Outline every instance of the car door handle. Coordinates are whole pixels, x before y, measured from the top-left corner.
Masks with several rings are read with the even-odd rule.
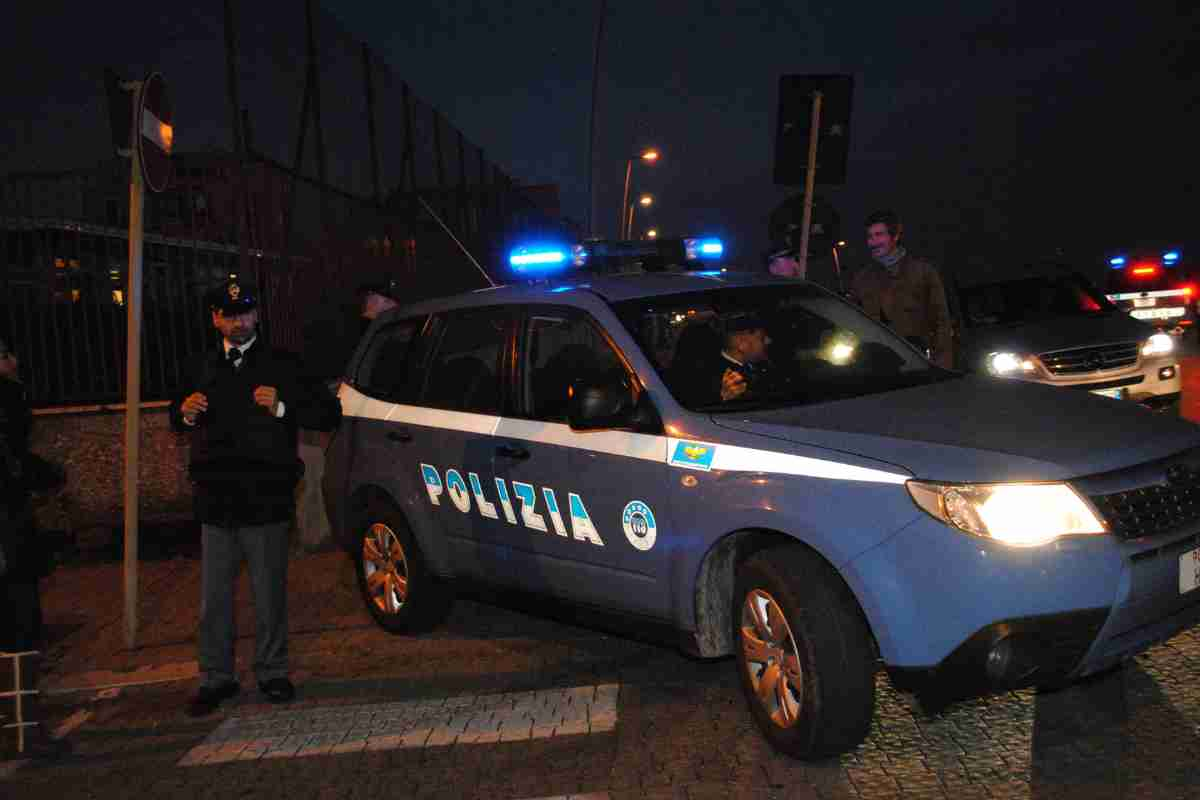
[[[514,445],[501,445],[496,448],[496,454],[503,457],[518,460],[524,460],[529,458],[530,454],[529,450],[523,447]]]
[[[412,441],[412,434],[406,429],[401,429],[388,432],[386,437],[389,441],[399,443],[407,443]]]

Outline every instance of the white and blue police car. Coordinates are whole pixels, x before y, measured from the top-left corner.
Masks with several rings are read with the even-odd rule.
[[[363,599],[377,623],[390,632],[426,630],[447,612],[455,579],[480,580],[662,624],[680,632],[686,651],[704,658],[734,656],[753,716],[772,746],[800,758],[816,758],[854,748],[870,729],[880,664],[898,685],[948,699],[1015,687],[1056,685],[1109,668],[1200,620],[1200,427],[1111,399],[1038,385],[942,371],[904,340],[831,293],[806,282],[703,268],[704,251],[695,247],[696,270],[606,274],[572,273],[398,308],[377,320],[358,347],[340,392],[345,421],[329,447],[324,488],[331,522],[356,562]],[[518,273],[547,277],[575,261],[570,248],[525,248],[511,257]]]

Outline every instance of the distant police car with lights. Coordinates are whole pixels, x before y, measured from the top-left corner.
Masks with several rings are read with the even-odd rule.
[[[837,297],[811,284],[768,276],[702,271],[574,276],[477,292],[395,310],[378,320],[359,347],[340,393],[346,421],[329,448],[325,490],[331,521],[356,560],[361,591],[374,619],[388,631],[420,630],[446,614],[454,578],[479,579],[672,626],[689,651],[705,658],[733,655],[753,716],[776,749],[809,759],[854,748],[866,736],[874,712],[876,663],[881,659],[895,682],[951,698],[1015,686],[1056,684],[1110,667],[1196,623],[1200,612],[1200,427],[1086,393],[1065,404],[1058,388],[940,371],[906,342]],[[744,335],[769,344],[772,379],[722,402],[723,347]],[[573,260],[566,249],[516,254],[524,273],[560,268]]]
[[[1111,256],[1108,261],[1107,299],[1133,317],[1175,334],[1181,334],[1196,326],[1197,318],[1197,288],[1191,268],[1185,263],[1181,249],[1141,248]]]

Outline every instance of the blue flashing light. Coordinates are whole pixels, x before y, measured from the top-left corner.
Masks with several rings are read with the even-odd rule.
[[[513,254],[510,258],[510,263],[514,266],[525,266],[555,264],[562,263],[565,259],[565,255],[560,251],[551,251],[547,252],[519,253]]]
[[[720,239],[714,238],[684,240],[685,255],[686,260],[694,260],[698,258],[712,259],[721,257],[725,249]]]
[[[1109,263],[1112,268],[1119,268],[1123,267],[1126,263],[1126,258],[1123,256],[1116,256],[1109,259]]]
[[[577,288],[576,286],[572,285],[565,285],[556,287],[550,290],[551,293],[562,293],[566,292],[571,291]]]
[[[705,271],[696,271],[694,274],[701,276],[708,277],[716,277],[721,275],[725,270],[707,270]]]
[[[1174,249],[1163,254],[1162,259],[1165,264],[1173,264],[1179,261],[1180,257],[1180,252]]]
[[[514,248],[509,257],[509,261],[514,273],[525,276],[543,276],[552,274],[562,271],[570,266],[568,253],[565,247],[554,245],[530,245]]]

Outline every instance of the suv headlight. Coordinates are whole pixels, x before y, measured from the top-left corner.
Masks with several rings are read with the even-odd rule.
[[[925,511],[946,524],[968,533],[1015,546],[1028,547],[1046,544],[1062,536],[1082,534],[1102,534],[1106,532],[1105,525],[1084,500],[1069,486],[1063,483],[1045,484],[945,484],[910,481],[905,484],[915,503]]]
[[[986,360],[986,367],[991,374],[1002,377],[1033,373],[1036,369],[1036,363],[1032,356],[1003,351],[990,353]]]
[[[1170,335],[1162,333],[1155,333],[1142,345],[1141,352],[1143,356],[1154,356],[1171,354],[1174,350],[1175,346],[1174,340]]]

